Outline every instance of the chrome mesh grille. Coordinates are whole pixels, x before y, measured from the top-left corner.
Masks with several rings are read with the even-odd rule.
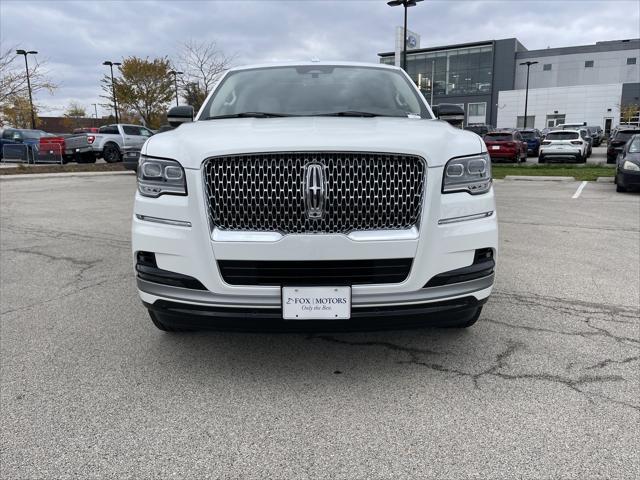
[[[204,162],[205,186],[211,224],[222,230],[275,231],[286,233],[348,233],[352,231],[409,228],[417,224],[421,210],[424,183],[425,163],[420,157],[400,154],[340,152],[285,152],[236,155],[210,158]],[[309,219],[305,210],[305,166],[312,162],[320,163],[324,168],[326,196],[322,218]]]

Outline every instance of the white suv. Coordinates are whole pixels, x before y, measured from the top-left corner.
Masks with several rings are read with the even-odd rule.
[[[579,163],[585,163],[588,157],[589,143],[584,137],[586,134],[586,130],[555,130],[548,133],[541,144],[538,160],[539,163],[544,163],[552,159],[563,159],[570,158]]]
[[[399,68],[374,64],[308,62],[236,68],[225,73],[194,119],[189,107],[174,107],[169,113],[170,122],[186,122],[174,130],[152,136],[143,147],[140,159],[132,229],[132,246],[139,293],[156,327],[166,331],[236,325],[257,321],[274,328],[305,320],[313,324],[333,320],[359,328],[380,320],[395,322],[418,319],[465,327],[474,323],[492,290],[498,234],[490,161],[482,138],[438,120],[410,78]]]

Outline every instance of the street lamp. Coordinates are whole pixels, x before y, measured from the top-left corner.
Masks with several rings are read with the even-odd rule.
[[[175,95],[176,97],[176,106],[179,106],[178,85],[177,82],[177,76],[179,75],[183,75],[184,72],[173,70],[171,70],[167,73],[174,76]]]
[[[119,123],[117,104],[116,95],[113,72],[113,66],[120,66],[122,63],[107,61],[103,61],[103,65],[110,67],[111,77],[111,82],[113,99],[114,107],[115,119],[115,123]]]
[[[523,62],[519,64],[522,65],[526,65],[527,67],[526,88],[525,101],[524,122],[524,126],[523,128],[527,129],[527,118],[528,100],[529,78],[529,74],[531,65],[537,64],[540,62],[534,61],[526,61],[528,62]]]
[[[407,9],[410,7],[416,6],[417,3],[424,0],[392,0],[387,2],[388,5],[393,7],[402,5],[404,8],[404,42],[402,56],[402,61],[401,66],[406,72],[406,58],[408,37],[407,30]]]
[[[24,56],[26,72],[29,99],[31,112],[31,128],[36,129],[35,114],[32,98],[32,92],[31,88],[27,56],[29,53],[34,55],[38,53],[37,51],[27,51],[20,49],[21,50],[16,50],[16,54]]]

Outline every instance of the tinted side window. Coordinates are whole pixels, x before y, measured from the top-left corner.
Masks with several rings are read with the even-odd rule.
[[[123,125],[125,126],[122,126],[124,133],[124,134],[137,136],[141,135],[140,128],[140,127],[133,126],[127,125]]]
[[[13,137],[14,130],[7,129],[3,131],[2,138],[7,139],[12,139]]]
[[[106,126],[102,127],[99,129],[99,133],[106,134],[118,134],[119,132],[117,126],[111,125],[110,126]]]

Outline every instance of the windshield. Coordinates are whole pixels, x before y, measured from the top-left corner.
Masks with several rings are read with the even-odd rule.
[[[488,141],[492,142],[499,141],[512,141],[513,139],[512,134],[506,133],[491,133],[484,136],[485,141]]]
[[[535,132],[524,131],[520,131],[521,135],[523,138],[524,139],[535,139],[536,137],[536,136]]]
[[[579,138],[579,133],[571,131],[553,131],[548,134],[546,138],[548,140],[573,140]]]
[[[615,136],[614,140],[617,141],[623,141],[625,142],[633,136],[633,135],[638,133],[638,131],[634,130],[630,131],[619,131]]]
[[[337,114],[341,113],[350,116],[385,116],[404,117],[417,115],[423,118],[432,118],[417,93],[404,75],[396,70],[371,67],[318,65],[259,68],[229,72],[203,110],[200,120],[226,116],[259,116],[246,114],[270,114],[274,116],[308,116]]]
[[[629,146],[628,152],[631,153],[640,153],[640,135],[635,135]]]

